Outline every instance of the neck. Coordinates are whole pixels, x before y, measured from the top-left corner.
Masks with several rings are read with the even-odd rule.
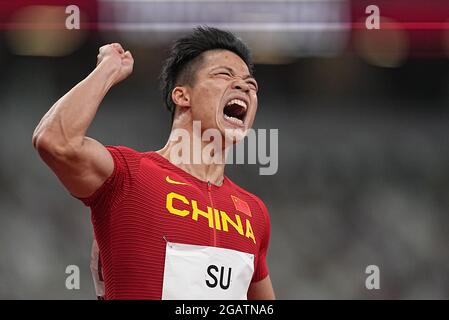
[[[169,139],[164,147],[157,152],[173,164],[200,180],[211,183],[215,185],[222,185],[224,177],[225,159],[228,149],[224,147],[224,143],[216,143],[209,141],[203,141],[201,136],[202,132],[198,125],[191,122],[183,124],[175,120]],[[210,153],[211,149],[216,152]],[[208,157],[211,153],[213,157]]]

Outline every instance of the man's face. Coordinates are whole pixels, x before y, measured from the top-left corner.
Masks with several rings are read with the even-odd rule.
[[[239,136],[244,136],[247,130],[251,128],[254,120],[257,108],[257,83],[254,78],[250,75],[247,65],[240,57],[232,52],[225,50],[213,50],[203,53],[203,60],[196,72],[195,82],[192,88],[189,88],[191,101],[190,101],[192,116],[193,120],[200,120],[202,130],[213,128],[218,129],[224,138],[227,130],[232,130]]]

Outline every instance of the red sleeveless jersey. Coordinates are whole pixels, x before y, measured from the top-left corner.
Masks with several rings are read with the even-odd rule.
[[[112,174],[98,190],[90,197],[81,199],[91,210],[92,222],[100,254],[101,264],[100,270],[105,290],[104,299],[161,299],[164,279],[164,268],[167,241],[175,243],[230,249],[254,255],[254,271],[251,282],[256,282],[265,278],[268,274],[266,259],[270,233],[270,224],[267,209],[261,200],[241,188],[225,177],[222,185],[218,186],[199,180],[171,163],[156,152],[139,152],[123,146],[107,146],[114,160],[114,169]]]

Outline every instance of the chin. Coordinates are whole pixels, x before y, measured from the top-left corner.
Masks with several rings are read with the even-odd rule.
[[[244,126],[237,126],[229,125],[228,123],[224,123],[219,125],[219,129],[222,136],[227,143],[231,143],[235,144],[243,140],[247,134],[248,133],[248,129]]]

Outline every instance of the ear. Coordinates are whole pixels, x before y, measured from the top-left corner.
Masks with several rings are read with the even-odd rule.
[[[189,108],[191,107],[190,102],[190,96],[188,91],[186,87],[182,86],[178,86],[173,89],[172,94],[172,99],[175,105],[184,108]]]

